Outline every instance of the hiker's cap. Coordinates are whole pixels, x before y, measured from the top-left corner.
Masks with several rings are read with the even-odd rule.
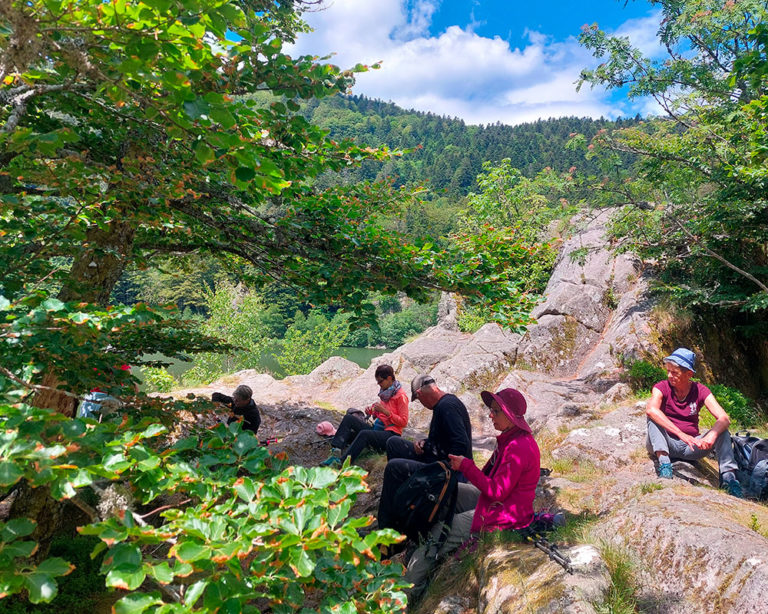
[[[486,405],[491,408],[494,400],[497,402],[500,408],[508,418],[512,421],[514,425],[528,433],[532,432],[530,427],[523,417],[526,412],[527,406],[525,398],[518,390],[511,388],[507,388],[494,393],[487,391],[481,392],[481,398]]]
[[[429,375],[424,374],[416,376],[411,382],[412,396],[411,401],[416,401],[417,397],[416,392],[424,386],[435,383],[435,380]]]
[[[326,421],[322,421],[316,425],[316,432],[318,435],[330,437],[336,435],[336,429],[330,422]]]
[[[686,348],[678,348],[670,355],[664,358],[663,362],[671,362],[679,366],[692,372],[695,372],[695,362],[696,358],[694,352]]]

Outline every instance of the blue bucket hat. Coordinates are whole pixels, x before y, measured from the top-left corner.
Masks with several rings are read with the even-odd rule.
[[[664,358],[663,362],[671,362],[679,366],[692,372],[695,372],[695,362],[696,358],[694,352],[686,348],[678,348],[670,355]]]

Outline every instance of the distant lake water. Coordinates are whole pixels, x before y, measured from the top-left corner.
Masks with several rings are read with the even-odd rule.
[[[357,364],[365,370],[369,367],[373,359],[392,350],[384,348],[373,348],[341,347],[334,355],[343,357]],[[192,363],[166,357],[160,354],[145,355],[146,360],[160,360],[170,363],[168,370],[177,381],[181,381],[183,374],[192,367]],[[271,374],[277,378],[282,378],[284,375],[279,365],[273,356],[265,356],[256,368]],[[137,369],[132,372],[141,380],[141,371]]]

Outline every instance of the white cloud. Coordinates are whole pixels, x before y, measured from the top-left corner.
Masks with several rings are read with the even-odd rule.
[[[470,123],[492,123],[498,121],[513,124],[543,118],[572,115],[612,117],[634,113],[625,103],[614,103],[605,91],[585,87],[577,94],[574,85],[582,68],[595,62],[573,36],[559,42],[540,32],[528,31],[526,44],[521,48],[513,48],[501,37],[487,38],[474,33],[474,24],[464,28],[451,26],[438,36],[429,35],[430,20],[440,0],[333,0],[325,9],[304,15],[315,31],[301,37],[291,52],[297,54],[325,55],[335,53],[333,62],[345,68],[360,62],[368,65],[382,60],[382,69],[359,75],[353,92],[397,103],[401,106],[461,118]],[[656,16],[626,21],[616,33],[627,35],[645,51],[655,52],[659,45],[654,36],[658,23]]]

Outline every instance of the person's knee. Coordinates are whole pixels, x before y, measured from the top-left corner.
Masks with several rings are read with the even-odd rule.
[[[386,451],[388,458],[396,457],[400,457],[402,446],[402,437],[394,436],[389,438],[386,442]]]

